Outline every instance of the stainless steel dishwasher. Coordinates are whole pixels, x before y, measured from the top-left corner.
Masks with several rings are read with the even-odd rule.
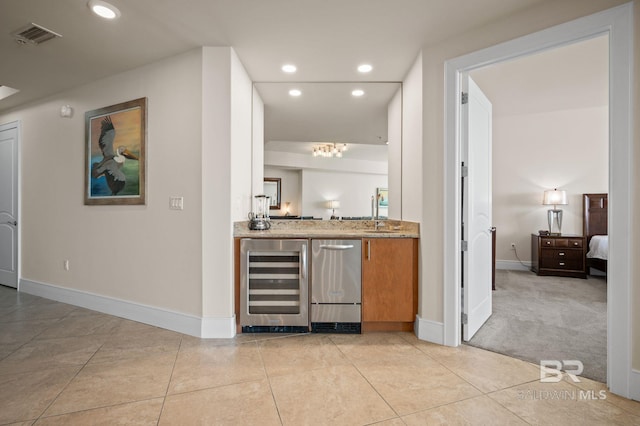
[[[312,244],[312,256],[311,305],[311,326],[313,332],[356,333],[361,333],[361,240],[323,240],[313,239]]]

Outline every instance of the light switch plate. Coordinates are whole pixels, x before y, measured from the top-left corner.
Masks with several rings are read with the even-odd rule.
[[[170,209],[173,210],[183,210],[184,205],[183,204],[183,197],[172,197],[174,196],[170,197]]]

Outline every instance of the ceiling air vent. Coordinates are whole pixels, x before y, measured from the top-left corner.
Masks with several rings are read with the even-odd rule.
[[[61,35],[34,23],[30,23],[29,25],[14,32],[12,34],[16,41],[21,44],[26,44],[28,43],[37,45],[57,37],[62,37]]]

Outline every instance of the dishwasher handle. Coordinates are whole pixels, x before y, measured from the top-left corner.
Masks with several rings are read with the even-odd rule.
[[[333,250],[346,250],[354,248],[354,245],[340,245],[324,244],[319,245],[320,249]]]

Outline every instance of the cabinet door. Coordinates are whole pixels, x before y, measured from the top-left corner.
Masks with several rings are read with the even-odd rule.
[[[375,238],[363,240],[362,295],[362,321],[379,322],[391,321],[398,322],[413,322],[415,318],[415,306],[417,302],[417,285],[416,263],[417,247],[413,239]]]

